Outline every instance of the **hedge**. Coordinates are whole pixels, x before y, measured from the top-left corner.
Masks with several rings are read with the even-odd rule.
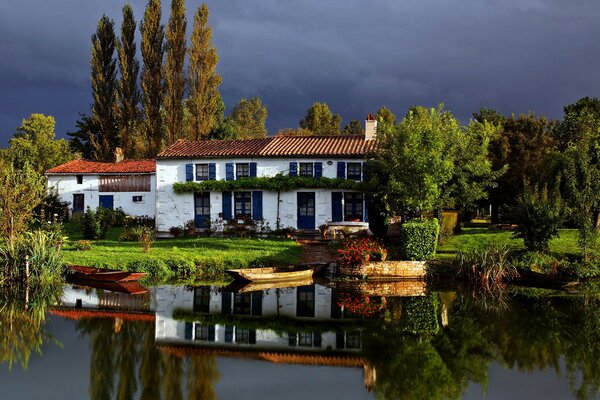
[[[400,230],[400,253],[403,260],[427,260],[433,258],[435,255],[438,239],[439,231],[439,224],[437,219],[433,219],[424,221],[416,220],[410,221],[401,225]]]

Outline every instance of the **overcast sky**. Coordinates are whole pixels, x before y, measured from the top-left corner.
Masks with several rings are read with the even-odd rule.
[[[534,111],[552,118],[560,118],[563,106],[585,96],[600,96],[600,6],[597,0],[398,0],[357,1],[353,0],[215,0],[208,2],[214,42],[220,57],[218,70],[224,79],[220,89],[229,112],[241,97],[259,96],[268,108],[267,128],[271,134],[283,127],[296,127],[309,106],[316,101],[326,101],[333,111],[342,115],[344,123],[352,119],[362,119],[385,104],[401,117],[411,105],[434,106],[441,102],[464,122],[482,106],[493,107],[504,113]],[[91,98],[89,63],[90,38],[102,14],[108,14],[120,28],[122,0],[1,0],[0,5],[0,146],[4,146],[22,120],[34,112],[53,115],[57,121],[57,134],[61,136],[74,129],[79,112],[89,113]],[[202,3],[187,0],[188,31],[191,31],[194,10]],[[146,0],[133,0],[132,4],[138,23],[142,16]],[[163,0],[163,21],[168,19],[170,1]]]

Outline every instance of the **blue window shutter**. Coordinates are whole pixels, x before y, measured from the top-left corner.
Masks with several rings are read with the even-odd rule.
[[[341,192],[332,192],[332,221],[335,222],[339,222],[343,221],[343,210],[342,203],[343,193]]]
[[[193,181],[194,176],[193,169],[193,164],[187,164],[185,165],[186,175],[186,181]]]
[[[253,191],[252,194],[252,218],[255,220],[262,219],[263,217],[263,192],[261,191]]]
[[[216,163],[209,163],[209,180],[216,180]]]
[[[346,177],[346,163],[344,162],[338,162],[337,165],[337,178],[341,179],[345,179]]]
[[[223,198],[222,199],[222,217],[224,221],[226,221],[232,218],[232,192],[228,191],[224,191],[222,194]]]
[[[365,196],[364,198],[363,215],[363,222],[369,222],[368,216],[368,212],[369,204],[370,203],[369,198]]]
[[[234,164],[232,163],[226,163],[226,180],[235,180],[234,171]]]
[[[193,337],[193,324],[188,322],[185,323],[184,334],[184,339],[189,340],[191,340]]]
[[[297,162],[290,162],[289,173],[290,176],[297,176]]]
[[[370,178],[369,172],[368,163],[363,163],[362,166],[362,180],[364,181],[368,181]]]
[[[256,331],[255,329],[251,329],[249,332],[249,343],[252,344],[256,344]]]
[[[322,162],[315,162],[314,165],[314,177],[317,178],[321,178],[322,176],[322,171],[323,165],[322,167]]]
[[[215,325],[210,325],[208,328],[208,341],[211,342],[215,342]]]
[[[249,165],[249,176],[252,177],[257,177],[257,163],[255,162],[251,162]]]
[[[226,325],[225,328],[225,342],[230,343],[233,341],[233,326],[229,325]]]
[[[314,332],[313,335],[313,346],[317,348],[320,348],[322,344],[322,337],[320,332]]]
[[[251,314],[255,316],[261,316],[262,314],[262,296],[263,292],[261,291],[256,291],[251,294]]]

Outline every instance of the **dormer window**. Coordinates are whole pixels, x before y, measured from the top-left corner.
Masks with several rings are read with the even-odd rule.
[[[301,162],[300,164],[299,162],[299,175],[303,177],[313,177],[313,163],[305,163]]]
[[[83,175],[76,175],[76,183],[78,184],[82,184],[83,182]]]
[[[236,163],[236,179],[247,177],[250,177],[250,170],[249,163]]]

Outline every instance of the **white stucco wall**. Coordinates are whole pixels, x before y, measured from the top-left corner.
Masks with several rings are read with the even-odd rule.
[[[171,226],[182,226],[188,221],[194,219],[194,197],[192,193],[178,194],[173,192],[172,185],[176,182],[186,182],[186,164],[216,163],[216,180],[226,180],[226,163],[244,163],[257,162],[257,177],[265,177],[274,176],[279,173],[289,174],[289,165],[291,161],[298,162],[298,169],[301,162],[322,162],[323,168],[323,177],[332,178],[337,178],[337,162],[362,162],[362,159],[345,159],[301,158],[295,159],[241,158],[236,160],[226,159],[158,159],[156,163],[157,179],[156,209],[157,229],[162,232],[167,232]],[[344,190],[326,189],[300,189],[281,193],[279,201],[280,227],[297,227],[297,192],[315,192],[315,227],[331,221],[332,217],[331,193]],[[277,193],[263,191],[263,218],[268,221],[271,229],[275,229],[277,220]],[[211,192],[210,196],[211,214],[211,220],[215,220],[222,211],[222,192]]]
[[[84,194],[84,209],[88,207],[95,210],[99,205],[99,195],[112,195],[114,200],[114,209],[121,207],[126,214],[134,216],[142,216],[155,217],[156,191],[156,175],[151,175],[151,192],[99,192],[98,188],[99,184],[99,175],[82,175],[83,180],[81,184],[77,184],[77,175],[52,175],[48,176],[48,189],[56,188],[62,201],[70,202],[69,209],[72,212],[74,194]],[[133,202],[133,196],[142,196],[144,200],[140,203]]]

